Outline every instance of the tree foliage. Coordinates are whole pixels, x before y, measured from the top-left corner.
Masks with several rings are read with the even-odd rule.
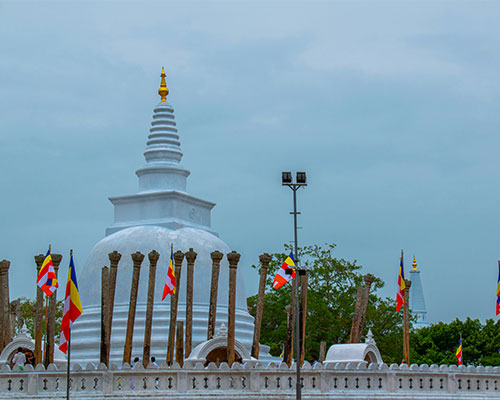
[[[328,346],[338,343],[348,343],[351,327],[357,286],[364,284],[361,268],[356,262],[334,257],[335,244],[325,244],[325,246],[313,245],[300,249],[301,265],[308,269],[308,298],[306,332],[306,359],[317,358],[321,341],[326,341]],[[384,359],[390,362],[400,362],[402,357],[402,342],[401,313],[395,313],[395,302],[391,299],[383,299],[375,293],[385,284],[377,277],[373,283],[366,317],[364,334],[371,328],[376,338]],[[277,271],[287,256],[287,253],[275,253],[269,266],[265,289],[261,342],[270,346],[271,355],[279,355],[286,339],[287,325],[287,315],[284,307],[290,303],[292,285],[288,284],[278,290],[272,289],[272,282]],[[251,314],[255,315],[257,299],[256,295],[248,298],[248,304]]]
[[[440,322],[424,328],[412,332],[411,337],[411,361],[420,364],[424,363],[429,364],[457,364],[456,351],[462,334],[462,352],[464,365],[485,365],[500,366],[500,321],[494,321],[490,318],[483,324],[477,319],[467,318],[464,322],[457,319],[449,323]]]
[[[31,336],[34,338],[34,318],[36,307],[36,300],[25,298],[27,297],[22,297],[17,299],[20,303],[21,315]],[[60,328],[62,319],[64,304],[64,300],[61,300],[56,303],[56,308],[55,335],[55,341],[59,340],[60,334]],[[45,316],[46,314],[45,303],[42,311],[43,311],[43,333],[45,336]]]

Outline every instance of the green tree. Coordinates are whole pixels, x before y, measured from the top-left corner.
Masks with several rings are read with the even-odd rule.
[[[347,342],[349,338],[356,294],[356,287],[364,284],[361,268],[356,262],[334,257],[335,244],[326,244],[325,246],[313,245],[300,249],[302,266],[308,269],[308,299],[306,333],[306,359],[317,358],[321,341],[326,341],[328,345]],[[375,294],[385,284],[377,277],[373,283],[365,323],[365,335],[369,327],[373,331],[379,347],[386,362],[400,362],[402,357],[401,313],[395,313],[395,302],[390,299],[382,299]],[[277,271],[287,256],[287,253],[275,253],[269,266],[264,301],[263,320],[261,334],[261,342],[270,346],[270,353],[276,356],[280,354],[286,338],[287,326],[287,315],[284,307],[290,303],[291,285],[286,285],[278,290],[272,289],[272,282]],[[255,315],[257,295],[248,298],[248,304],[251,314]]]
[[[487,320],[484,325],[477,319],[467,318],[464,322],[457,319],[449,323],[440,322],[412,332],[411,335],[411,360],[416,363],[437,364],[457,364],[456,351],[462,334],[462,347],[463,361],[464,365],[491,365],[496,366],[500,365],[500,355],[498,351],[500,346],[500,321],[495,322],[491,319]]]
[[[21,297],[17,299],[20,303],[20,308],[22,317],[31,336],[34,338],[34,317],[36,302],[36,300],[25,298],[27,297]],[[55,336],[57,342],[60,336],[60,329],[62,318],[64,306],[64,300],[61,300],[56,303],[56,313],[55,332]],[[45,314],[46,310],[44,305],[43,310],[43,320],[45,321]],[[45,334],[45,322],[43,326],[43,334]]]

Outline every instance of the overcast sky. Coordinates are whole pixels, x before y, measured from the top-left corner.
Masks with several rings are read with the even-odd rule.
[[[32,255],[46,252],[48,244],[64,256],[61,272],[65,282],[69,248],[73,248],[78,269],[113,220],[113,207],[106,197],[137,192],[136,170],[144,164],[143,152],[157,92],[161,67],[166,66],[169,100],[174,107],[184,154],[183,165],[193,173],[188,180],[189,193],[217,203],[212,214],[212,225],[231,248],[242,253],[239,271],[248,277],[249,294],[256,291],[257,277],[249,267],[262,252],[275,252],[292,239],[291,190],[281,187],[281,171],[307,171],[309,187],[299,192],[300,244],[337,243],[336,256],[357,262],[387,283],[381,294],[394,297],[400,250],[405,249],[407,274],[414,254],[418,261],[430,321],[494,317],[496,284],[500,254],[499,210],[500,190],[500,55],[499,2],[261,2],[104,3],[0,1],[0,233],[0,258],[11,260],[10,281],[11,298],[35,296],[35,266]]]

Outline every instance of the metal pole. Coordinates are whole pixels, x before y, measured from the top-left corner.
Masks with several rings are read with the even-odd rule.
[[[68,345],[67,350],[68,354],[67,361],[67,381],[66,396],[66,400],[69,400],[70,392],[70,361],[71,341],[71,320],[70,322],[69,330]]]
[[[298,278],[299,280],[299,267],[298,246],[297,223],[297,209],[296,192],[299,187],[298,185],[291,186],[293,191],[294,215],[294,239],[296,266],[296,274],[295,278],[297,281],[295,287],[296,313],[296,382],[296,399],[301,400],[301,380],[300,361],[301,357],[300,352],[301,352],[300,343],[300,320],[299,316],[300,312],[299,289]]]

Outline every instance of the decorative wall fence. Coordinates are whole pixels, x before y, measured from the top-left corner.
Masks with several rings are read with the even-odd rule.
[[[141,365],[132,370],[126,363],[121,369],[113,366],[109,370],[102,364],[96,367],[89,363],[83,370],[78,364],[73,366],[71,377],[71,399],[121,399],[152,398],[163,399],[212,398],[216,396],[220,399],[293,399],[295,395],[295,367],[289,369],[286,364],[277,365],[273,363],[266,367],[259,363],[241,365],[235,363],[231,369],[225,362],[218,367],[212,363],[206,368],[200,363],[180,368],[178,364],[143,369]],[[472,367],[414,365],[406,366],[379,364],[332,363],[323,365],[319,364],[312,368],[307,362],[302,369],[303,399],[335,399],[346,398],[369,399],[455,399],[459,398],[476,399],[500,399],[500,367]],[[58,370],[55,365],[50,365],[46,370],[41,364],[34,369],[28,365],[24,371],[11,371],[8,366],[3,366],[0,372],[0,399],[47,399],[64,398],[66,391],[66,370]]]

